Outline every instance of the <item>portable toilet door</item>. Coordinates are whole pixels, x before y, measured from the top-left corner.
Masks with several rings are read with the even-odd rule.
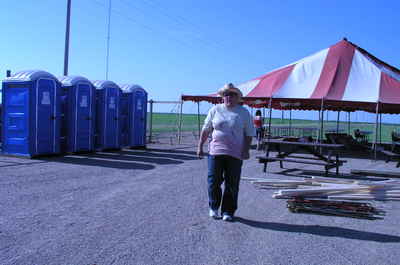
[[[134,86],[136,87],[132,90],[133,98],[133,117],[132,125],[133,123],[134,136],[133,143],[132,147],[146,147],[146,135],[147,113],[147,93],[144,89],[139,86]]]
[[[36,70],[19,72],[3,81],[2,101],[3,105],[3,153],[8,154],[32,157],[41,155],[54,154],[60,153],[60,84],[54,76],[44,71]]]
[[[78,76],[64,76],[59,78],[65,95],[65,101],[64,106],[65,114],[64,127],[67,127],[65,138],[66,136],[66,143],[62,151],[75,153],[78,152],[89,152],[94,150],[94,143],[95,101],[95,89],[92,83],[84,77]]]
[[[100,150],[113,149],[120,149],[120,136],[119,115],[120,93],[121,95],[120,89],[118,85],[111,81],[94,81],[93,83],[96,88],[96,109],[97,113],[96,118],[96,148]]]

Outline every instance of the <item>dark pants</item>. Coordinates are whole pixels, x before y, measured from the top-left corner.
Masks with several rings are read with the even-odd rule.
[[[216,155],[218,156],[208,155],[208,187],[209,203],[209,207],[214,210],[218,210],[221,205],[221,212],[228,214],[233,215],[237,208],[238,195],[242,163],[242,160],[226,155]],[[221,185],[225,180],[225,186],[223,194],[222,193]],[[222,206],[221,204],[222,199]]]

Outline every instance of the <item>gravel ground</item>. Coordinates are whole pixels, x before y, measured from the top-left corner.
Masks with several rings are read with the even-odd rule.
[[[274,264],[316,265],[327,264],[358,264],[362,265],[399,264],[400,256],[400,202],[373,202],[374,205],[385,209],[388,213],[383,220],[364,220],[351,218],[291,213],[286,209],[285,200],[271,199],[274,190],[258,189],[248,182],[242,180],[236,221],[232,223],[209,219],[208,214],[206,183],[206,160],[197,160],[193,142],[180,145],[149,145],[147,150],[127,150],[41,159],[25,159],[0,156],[0,264],[46,265],[55,264],[175,264]],[[295,179],[301,176],[319,175],[322,168],[296,164],[287,166],[311,169],[307,171],[279,169],[278,163],[272,163],[267,174],[262,172],[262,167],[254,157],[262,152],[252,150],[252,158],[244,163],[242,177],[266,177],[278,179]],[[348,163],[343,167],[341,177],[350,178],[350,168],[395,169],[393,162],[350,159]]]

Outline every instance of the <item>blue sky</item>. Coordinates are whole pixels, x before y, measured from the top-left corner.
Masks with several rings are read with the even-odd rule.
[[[400,1],[345,0],[330,1],[314,0],[307,1],[283,0],[277,1],[235,0],[228,1],[158,0],[112,0],[111,31],[109,71],[109,79],[117,83],[134,83],[142,85],[153,100],[178,100],[181,94],[205,94],[213,92],[227,82],[240,83],[324,49],[345,37],[389,64],[400,69],[400,40],[398,16],[400,9]],[[59,77],[63,71],[63,63],[66,5],[67,0],[20,0],[16,1],[3,1],[0,11],[0,22],[2,26],[2,40],[0,44],[0,78],[4,79],[6,68],[14,72],[26,69],[43,69]],[[84,76],[92,80],[105,78],[108,0],[72,0],[69,73]],[[189,103],[184,108],[189,112],[196,111],[196,105]],[[164,106],[166,112],[173,106]]]

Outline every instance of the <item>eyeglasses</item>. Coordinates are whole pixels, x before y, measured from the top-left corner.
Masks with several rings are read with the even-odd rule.
[[[234,92],[227,92],[223,93],[223,95],[224,97],[229,96],[237,96],[238,94]]]

